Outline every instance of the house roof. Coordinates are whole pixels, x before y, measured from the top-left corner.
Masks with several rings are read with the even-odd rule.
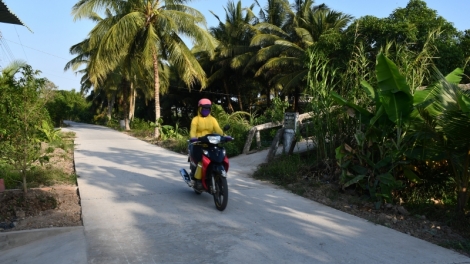
[[[0,22],[3,23],[7,23],[11,24],[22,25],[29,29],[31,31],[28,26],[27,26],[10,10],[2,0],[0,0]]]

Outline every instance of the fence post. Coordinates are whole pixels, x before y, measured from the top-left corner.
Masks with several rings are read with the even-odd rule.
[[[253,138],[254,135],[257,130],[257,127],[254,127],[250,129],[245,145],[243,149],[243,154],[247,154],[249,151]]]
[[[299,118],[299,114],[296,112],[285,112],[284,115],[284,130],[283,153],[289,153],[291,148],[291,146],[295,138],[295,134],[298,128]]]
[[[280,128],[282,129],[279,129],[275,136],[273,140],[269,151],[267,157],[267,162],[270,162],[274,157],[277,151],[280,139],[284,132],[284,128]]]

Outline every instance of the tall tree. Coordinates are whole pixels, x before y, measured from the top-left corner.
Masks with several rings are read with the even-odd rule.
[[[0,122],[2,125],[0,128],[0,157],[13,166],[15,170],[21,174],[23,181],[23,192],[27,193],[27,183],[26,176],[35,161],[39,160],[41,156],[40,145],[41,139],[40,134],[41,128],[46,126],[50,127],[49,122],[50,118],[45,107],[47,101],[51,99],[51,92],[55,89],[55,85],[49,85],[47,79],[37,77],[41,72],[34,70],[24,62],[20,61],[14,61],[0,72]]]
[[[348,15],[330,9],[325,5],[314,6],[314,0],[309,0],[305,1],[295,1],[293,8],[288,10],[287,21],[280,26],[267,23],[257,25],[261,32],[252,39],[251,45],[262,47],[256,57],[256,62],[264,62],[255,74],[258,76],[263,74],[269,78],[272,86],[281,88],[286,93],[293,92],[294,96],[294,109],[298,112],[298,100],[300,92],[307,86],[306,77],[308,73],[308,69],[305,62],[308,61],[307,56],[307,49],[316,43],[323,35],[339,32],[349,23],[352,17]]]
[[[243,65],[254,55],[255,49],[249,45],[251,38],[254,34],[253,24],[257,23],[257,17],[252,13],[253,5],[247,8],[243,8],[240,0],[236,4],[230,0],[225,8],[225,21],[222,21],[216,14],[212,13],[219,22],[218,26],[210,28],[211,34],[219,41],[219,45],[217,46],[215,59],[211,61],[212,66],[210,70],[210,74],[209,83],[213,83],[217,81],[222,85],[226,95],[227,107],[230,112],[234,111],[231,101],[231,97],[236,93],[240,110],[243,110],[242,95],[246,93],[242,90],[244,85],[242,84],[243,78]],[[235,90],[231,87],[235,86]]]
[[[120,66],[108,73],[106,78],[102,78],[100,82],[95,70],[92,72],[91,63],[96,59],[97,47],[90,44],[90,36],[96,39],[101,37],[102,38],[104,34],[109,28],[103,28],[100,24],[104,19],[95,13],[91,13],[88,18],[93,21],[97,22],[97,26],[89,33],[89,37],[81,42],[74,45],[70,48],[70,53],[76,56],[67,63],[64,68],[65,72],[70,69],[78,73],[83,74],[81,81],[81,94],[87,94],[92,87],[94,90],[94,94],[101,94],[106,95],[108,109],[107,114],[108,119],[111,119],[116,96],[120,96],[121,92],[118,88],[121,80],[120,75]],[[105,13],[108,18],[112,17],[110,10],[106,10]],[[93,96],[94,100],[101,97]],[[129,128],[128,122],[126,122],[126,127]]]
[[[167,62],[176,68],[179,75],[189,88],[197,84],[206,86],[206,74],[182,39],[184,36],[206,48],[209,52],[215,48],[216,43],[210,34],[202,26],[205,22],[204,16],[198,11],[185,5],[186,0],[154,0],[150,1],[138,0],[121,1],[109,0],[81,0],[73,8],[73,13],[76,19],[87,17],[92,13],[103,8],[109,8],[113,13],[113,18],[108,21],[112,24],[99,42],[92,41],[98,48],[95,67],[99,68],[103,67],[107,70],[98,73],[99,78],[105,78],[107,72],[111,71],[125,60],[138,62],[141,66],[152,68],[153,72],[155,107],[155,118],[157,122],[160,118],[160,64]],[[159,137],[159,129],[155,127],[155,137]],[[129,70],[129,76],[133,76]]]
[[[438,15],[437,11],[429,8],[424,0],[410,0],[406,7],[396,9],[387,18],[379,18],[372,16],[368,16],[362,17],[355,21],[348,29],[348,35],[359,36],[360,40],[365,44],[366,51],[370,54],[370,59],[375,58],[381,48],[386,46],[388,42],[393,41],[399,45],[405,45],[407,50],[418,53],[430,46],[435,46],[435,51],[433,55],[435,64],[441,72],[450,72],[457,67],[462,67],[465,59],[459,45],[459,38],[461,35],[453,25],[441,16]],[[432,33],[435,37],[429,38]]]
[[[409,48],[416,51],[421,51],[426,44],[429,33],[433,31],[438,31],[438,38],[435,38],[434,43],[437,49],[435,62],[436,66],[442,72],[450,72],[457,67],[462,67],[464,60],[462,53],[458,45],[459,32],[451,23],[441,16],[439,15],[437,11],[429,8],[424,0],[410,0],[406,7],[396,9],[390,16],[391,22],[394,23],[405,22],[412,25],[416,30],[416,42],[412,43],[408,43]]]

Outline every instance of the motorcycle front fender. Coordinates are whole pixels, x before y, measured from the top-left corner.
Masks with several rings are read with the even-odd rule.
[[[227,173],[224,166],[221,164],[217,164],[213,166],[213,170],[216,174],[220,175],[225,178],[227,177]]]

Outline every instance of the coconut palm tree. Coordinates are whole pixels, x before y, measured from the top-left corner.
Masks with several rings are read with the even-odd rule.
[[[121,95],[118,89],[121,80],[120,75],[119,67],[107,74],[107,77],[98,82],[98,77],[90,69],[90,63],[96,59],[97,48],[90,45],[90,37],[74,45],[70,49],[70,53],[76,56],[65,65],[64,70],[66,71],[71,69],[77,73],[82,74],[81,83],[81,92],[84,94],[88,93],[93,88],[94,99],[103,98],[103,96],[96,96],[100,94],[106,96],[108,109],[107,114],[109,120],[112,116],[112,111],[116,97]],[[104,19],[95,13],[91,13],[88,18],[93,21],[98,23],[97,28]],[[96,27],[90,34],[99,32],[101,38],[107,30],[96,30]],[[106,10],[105,13],[108,18],[112,17],[110,10]],[[125,118],[126,122],[126,129],[129,129],[129,123],[127,118]],[[99,36],[93,36],[96,38]]]
[[[102,23],[110,26],[102,38],[90,37],[91,45],[97,47],[96,59],[91,63],[90,71],[96,73],[97,78],[102,79],[106,78],[108,73],[126,60],[125,79],[135,75],[130,67],[137,65],[153,69],[153,80],[155,104],[155,120],[160,121],[160,72],[162,64],[169,64],[175,67],[180,77],[189,88],[197,84],[203,87],[206,85],[206,77],[205,73],[183,40],[184,36],[204,47],[210,52],[215,48],[216,42],[203,26],[205,22],[204,16],[198,11],[185,5],[186,0],[153,0],[149,1],[139,0],[120,1],[112,0],[82,0],[74,5],[72,13],[76,19],[86,18],[91,14],[103,8],[107,8],[112,12],[113,16]],[[159,129],[155,127],[155,137],[159,137]]]
[[[306,77],[308,73],[308,69],[305,62],[308,61],[307,56],[307,49],[316,43],[323,35],[340,32],[350,21],[352,17],[343,13],[331,10],[325,5],[313,6],[314,0],[299,1],[295,1],[292,9],[285,9],[288,12],[287,21],[279,25],[275,25],[268,23],[257,25],[260,33],[255,36],[251,41],[251,45],[261,47],[254,60],[257,62],[263,62],[262,66],[257,70],[255,76],[265,75],[270,81],[271,87],[280,88],[287,93],[294,91],[294,104],[293,108],[298,111],[298,100],[300,91],[306,87]]]
[[[243,110],[242,98],[242,94],[245,94],[241,81],[244,79],[242,70],[247,61],[255,54],[256,49],[249,45],[251,39],[255,32],[253,26],[257,21],[257,17],[252,13],[253,5],[247,8],[243,8],[240,0],[236,4],[230,0],[225,8],[225,21],[222,21],[216,14],[212,13],[219,22],[218,26],[210,28],[211,34],[217,39],[219,43],[216,49],[215,59],[209,62],[211,65],[209,68],[210,76],[208,80],[210,84],[220,81],[226,95],[227,108],[231,112],[235,111],[230,101],[233,94],[237,94],[237,97],[240,110]],[[230,88],[234,86],[236,89]]]
[[[420,145],[424,148],[425,160],[445,160],[450,168],[449,174],[456,186],[457,206],[457,211],[463,214],[468,202],[470,195],[470,135],[468,132],[470,129],[470,92],[459,87],[458,84],[462,81],[463,71],[460,69],[456,69],[444,78],[436,69],[436,76],[437,82],[422,90],[415,92],[414,99],[415,106],[417,110],[415,112],[419,113],[418,118],[413,122]]]

